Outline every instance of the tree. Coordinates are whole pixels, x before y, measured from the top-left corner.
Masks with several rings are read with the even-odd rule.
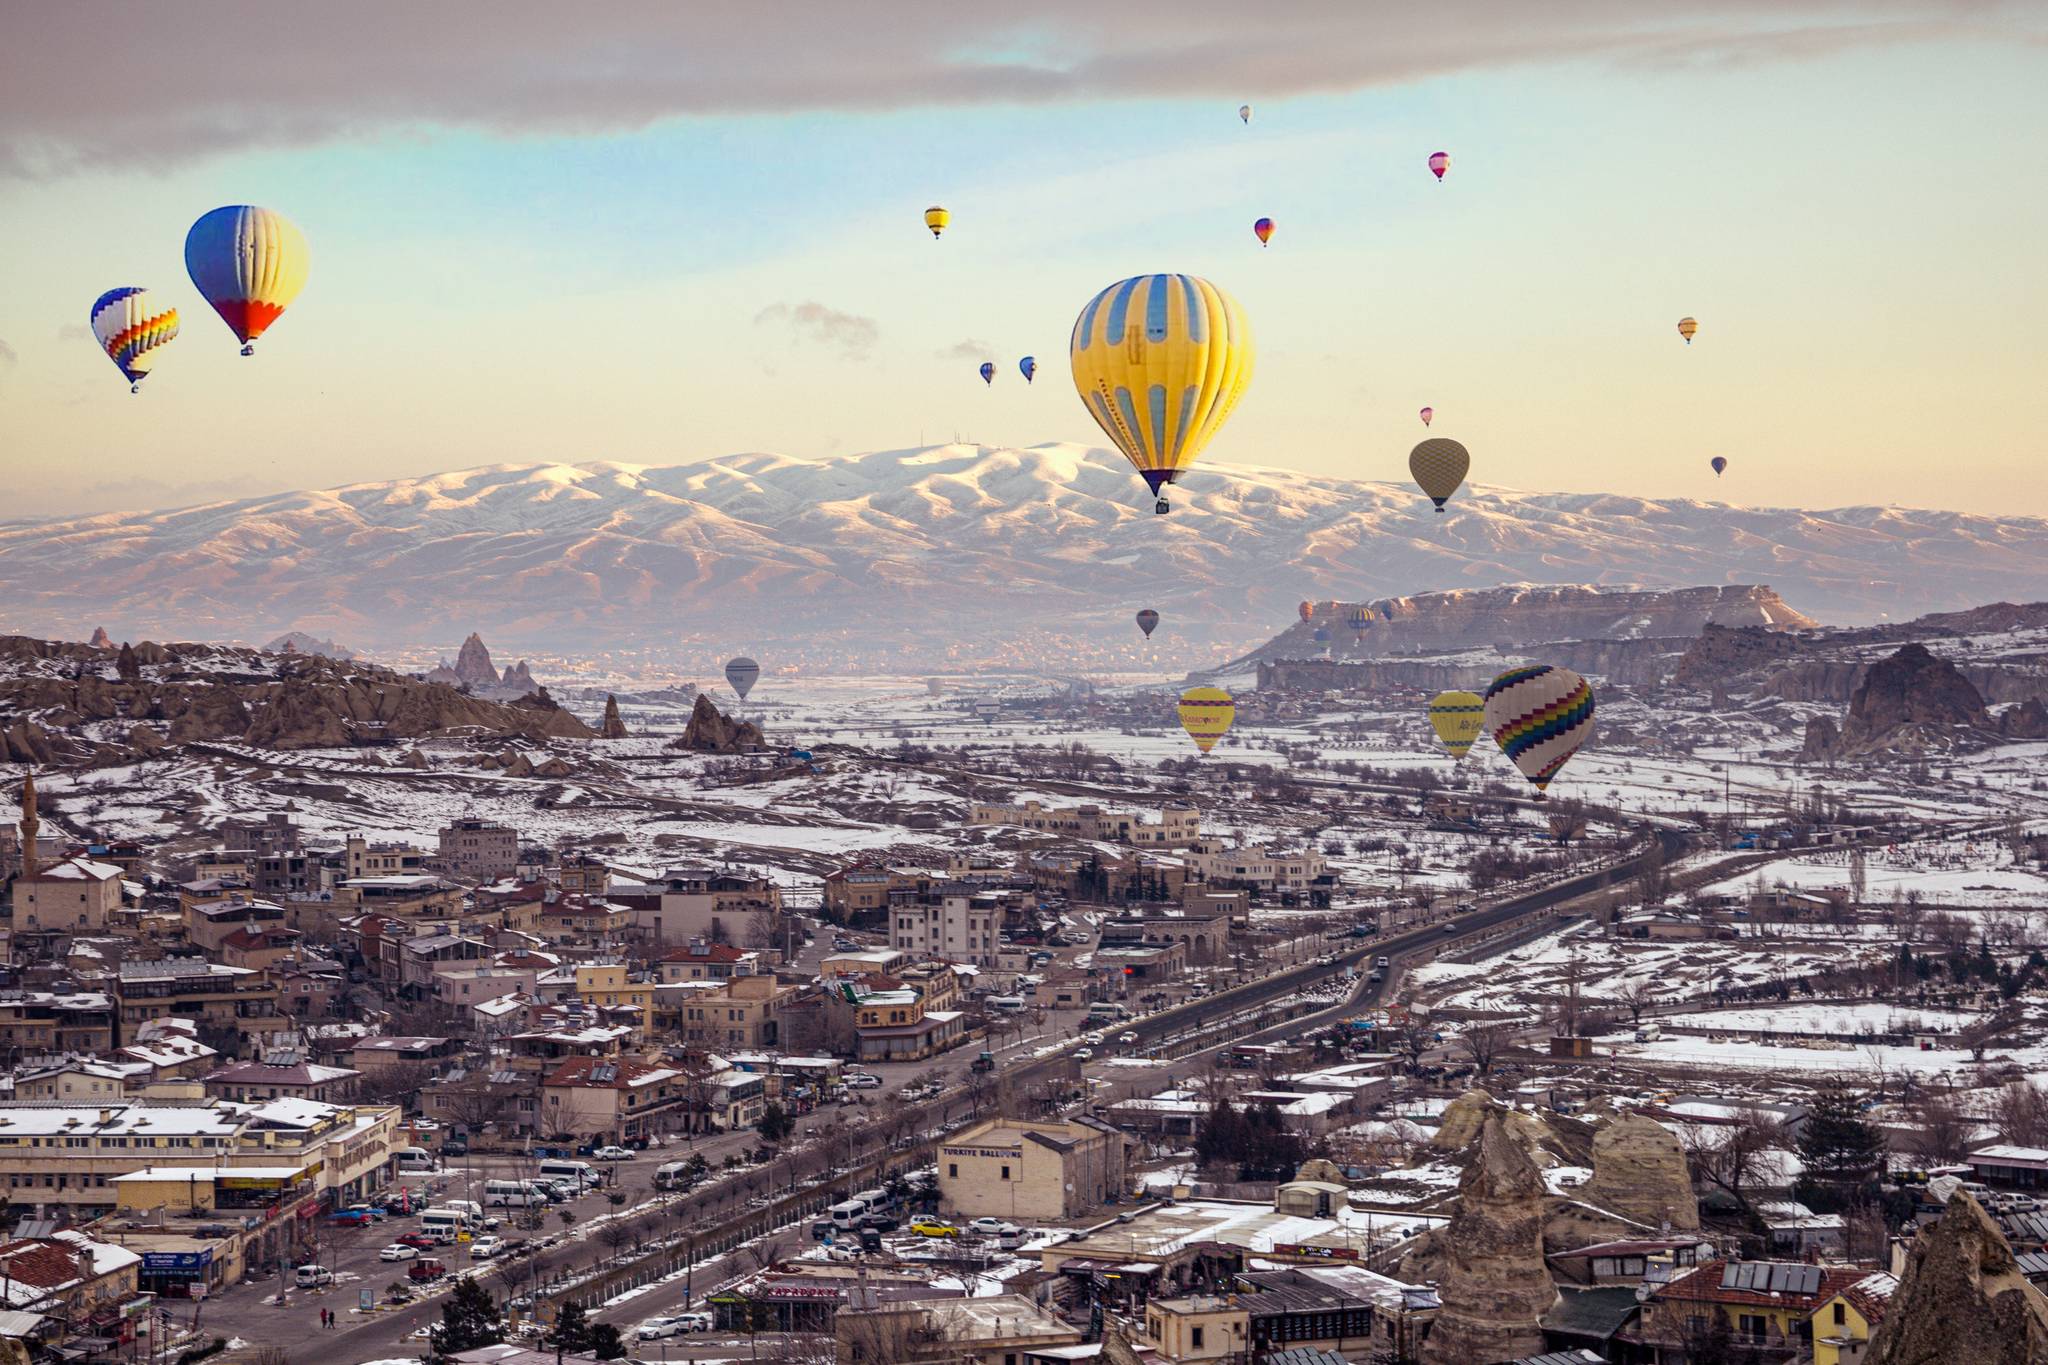
[[[1632,1023],[1639,1024],[1646,1009],[1655,1002],[1655,989],[1647,979],[1639,978],[1625,981],[1614,994],[1614,998],[1629,1012]]]
[[[1795,1145],[1804,1167],[1795,1187],[1795,1196],[1822,1213],[1845,1210],[1874,1197],[1885,1154],[1884,1134],[1864,1118],[1860,1103],[1848,1090],[1837,1087],[1819,1092],[1809,1110]]]
[[[1473,1023],[1466,1028],[1458,1040],[1480,1076],[1488,1075],[1501,1050],[1512,1042],[1513,1031],[1508,1025],[1500,1023]]]
[[[592,1334],[586,1311],[580,1304],[570,1302],[562,1305],[554,1327],[545,1339],[546,1345],[562,1354],[589,1354]]]
[[[619,1328],[609,1323],[596,1323],[591,1325],[589,1352],[595,1359],[602,1361],[622,1359],[626,1356],[626,1348]]]
[[[779,1145],[793,1132],[796,1124],[779,1103],[769,1101],[756,1125],[757,1130],[766,1142]]]
[[[502,1319],[489,1294],[478,1280],[466,1276],[460,1280],[442,1310],[442,1322],[433,1328],[430,1340],[432,1355],[437,1359],[487,1346],[501,1344],[504,1336]]]
[[[1992,1099],[1992,1119],[2004,1141],[2016,1145],[2038,1147],[2048,1142],[2048,1091],[2030,1081],[2019,1080],[2002,1087]]]
[[[1735,1125],[1690,1125],[1682,1137],[1689,1169],[1696,1185],[1712,1186],[1723,1191],[1754,1217],[1748,1194],[1756,1185],[1769,1153],[1784,1145],[1783,1131],[1776,1121],[1762,1111],[1750,1110],[1739,1114]]]
[[[1930,1084],[1921,1087],[1906,1106],[1908,1143],[1912,1151],[1930,1165],[1958,1163],[1966,1156],[1976,1123],[1966,1114],[1950,1087]]]

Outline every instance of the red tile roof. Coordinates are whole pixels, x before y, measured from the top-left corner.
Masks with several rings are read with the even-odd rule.
[[[660,961],[684,963],[691,962],[735,963],[747,956],[741,950],[726,944],[709,944],[700,946],[696,945],[669,950],[661,955]]]
[[[1856,1267],[1823,1267],[1818,1288],[1810,1295],[1796,1295],[1726,1287],[1721,1283],[1726,1260],[1717,1259],[1705,1263],[1690,1273],[1675,1280],[1655,1294],[1658,1299],[1711,1302],[1725,1304],[1802,1308],[1808,1312],[1871,1275],[1871,1269]]]

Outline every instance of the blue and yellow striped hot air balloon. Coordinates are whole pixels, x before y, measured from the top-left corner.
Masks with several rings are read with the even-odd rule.
[[[1099,292],[1079,314],[1070,343],[1070,364],[1077,391],[1097,423],[1133,464],[1157,498],[1156,512],[1169,511],[1163,486],[1178,480],[1229,416],[1251,380],[1255,353],[1247,320],[1236,302],[1209,281],[1188,275],[1156,274],[1132,277]]]

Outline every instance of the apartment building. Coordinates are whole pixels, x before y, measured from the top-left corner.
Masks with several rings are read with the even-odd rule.
[[[975,803],[971,811],[970,822],[976,825],[1006,825],[1080,840],[1105,841],[1152,848],[1184,848],[1200,838],[1200,812],[1193,804],[1169,803],[1157,812],[1114,809],[1095,804],[1055,807],[1030,799],[1022,804]]]
[[[940,886],[929,900],[894,902],[889,909],[891,946],[917,957],[935,958],[994,968],[1005,909],[1000,895],[959,886]]]
[[[519,863],[519,835],[512,827],[474,817],[462,817],[439,830],[439,867],[449,875],[469,881],[488,882],[512,876]]]
[[[540,1122],[544,1135],[610,1143],[644,1140],[686,1128],[685,1116],[692,1087],[686,1072],[625,1057],[609,1058],[574,1057],[559,1064],[542,1080]]]
[[[71,1054],[100,1055],[114,1047],[114,1006],[111,998],[102,992],[64,992],[11,990],[0,992],[0,1045],[16,1057]]]
[[[644,883],[611,882],[605,899],[630,911],[632,927],[647,936],[655,945],[685,944],[698,939],[718,943],[747,943],[764,917],[771,922],[780,916],[783,904],[780,889],[772,880],[748,873],[699,868],[672,869],[655,881]]]
[[[121,1037],[133,1037],[138,1026],[152,1020],[174,1017],[234,1030],[259,1043],[270,1035],[295,1028],[296,1021],[279,1010],[279,989],[267,972],[221,965],[202,959],[183,958],[121,963],[116,982],[117,1024]]]
[[[783,984],[770,975],[738,975],[693,992],[682,1009],[684,1042],[709,1048],[738,1049],[767,1049],[780,1047],[782,1034],[781,1011],[801,993],[799,987]]]
[[[1185,855],[1193,879],[1221,889],[1243,889],[1255,897],[1274,897],[1283,905],[1327,906],[1336,883],[1321,854],[1311,848],[1292,850],[1225,845],[1221,841],[1204,840]]]

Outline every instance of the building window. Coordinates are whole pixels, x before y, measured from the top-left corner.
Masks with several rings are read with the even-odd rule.
[[[1742,1314],[1739,1320],[1739,1330],[1741,1335],[1760,1340],[1767,1335],[1768,1319],[1760,1315]]]
[[[958,1179],[958,1168],[957,1163],[949,1163],[948,1168],[948,1178],[953,1179]]]
[[[1008,1181],[1010,1178],[1010,1167],[1006,1164],[1001,1166],[999,1178],[1003,1181]]]
[[[1191,1329],[1190,1339],[1192,1348],[1198,1350],[1202,1349],[1204,1345],[1204,1328],[1197,1326]]]
[[[1846,1321],[1845,1305],[1838,1301],[1833,1306],[1833,1320],[1836,1325],[1843,1325]]]

